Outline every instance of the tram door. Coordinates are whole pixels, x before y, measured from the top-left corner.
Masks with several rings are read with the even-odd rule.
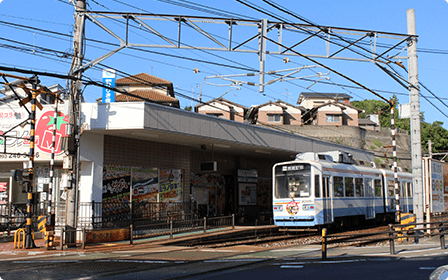
[[[406,186],[407,182],[401,181],[400,183],[401,187],[400,192],[400,200],[402,207],[402,209],[401,209],[403,213],[408,213],[409,211],[409,207],[408,209],[409,204],[407,190]]]
[[[332,223],[333,221],[333,216],[332,199],[330,191],[331,190],[330,181],[330,177],[328,176],[323,176],[323,205],[324,223]]]
[[[370,219],[375,218],[375,214],[374,195],[374,187],[373,182],[371,178],[367,178],[366,177],[365,182],[366,206],[366,219]]]

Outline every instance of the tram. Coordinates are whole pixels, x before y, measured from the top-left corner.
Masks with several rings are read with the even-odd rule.
[[[273,216],[275,225],[282,227],[305,227],[336,226],[340,227],[358,224],[362,221],[394,221],[395,214],[394,177],[394,172],[391,170],[356,164],[351,155],[340,150],[320,153],[309,152],[298,154],[293,161],[278,163],[273,166]],[[400,203],[401,211],[405,213],[413,212],[413,174],[404,172],[397,172],[400,191]]]

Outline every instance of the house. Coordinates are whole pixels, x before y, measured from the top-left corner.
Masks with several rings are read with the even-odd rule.
[[[337,101],[329,101],[325,103],[317,106],[316,106],[309,110],[303,115],[302,120],[304,125],[323,125],[340,126],[344,125],[349,126],[359,126],[358,116],[363,110],[359,109],[347,104]]]
[[[317,106],[319,106],[330,101],[337,101],[345,104],[350,105],[350,102],[351,96],[341,93],[330,93],[308,92],[302,92],[299,96],[297,103],[298,104],[306,108],[307,109],[311,109]]]
[[[11,103],[18,104],[18,97],[22,100],[29,96],[28,95],[23,88],[31,89],[32,85],[29,81],[20,79],[16,79],[8,84],[4,84],[2,89],[0,89],[0,94],[5,95],[0,98],[0,104],[6,104]],[[57,84],[53,85],[49,87],[45,87],[39,83],[37,86],[38,91],[41,87],[44,91],[36,96],[36,100],[41,104],[55,104],[55,98],[52,93],[59,92],[63,98],[65,93],[65,89],[61,85]],[[13,88],[14,90],[10,89]]]
[[[172,82],[144,73],[122,78],[116,80],[115,85],[118,90],[127,92],[127,94],[116,92],[115,101],[116,102],[152,101],[150,102],[178,108],[180,107],[179,100],[175,98],[173,86]]]
[[[256,115],[257,122],[270,124],[275,125],[302,125],[302,114],[306,111],[303,107],[299,106],[295,106],[280,100],[274,102],[272,101],[256,106]]]
[[[197,105],[194,109],[196,113],[203,114],[210,116],[212,116],[229,120],[233,120],[239,122],[244,122],[244,115],[248,109],[245,107],[220,97],[221,98],[216,98],[204,103]]]
[[[379,119],[379,114],[370,114],[372,115],[368,115],[366,119],[360,119],[358,120],[359,124],[359,127],[368,130],[373,130],[378,131],[380,128],[381,127]]]

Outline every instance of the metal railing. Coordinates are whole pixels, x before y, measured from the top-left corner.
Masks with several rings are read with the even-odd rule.
[[[93,202],[80,203],[78,209],[78,228],[94,229],[105,228],[123,228],[131,225],[152,224],[162,223],[171,220],[185,219],[186,216],[193,215],[190,209],[194,209],[191,203],[171,202],[136,202],[130,203],[125,201],[119,202]]]
[[[439,236],[441,250],[446,250],[445,240],[445,236],[448,232],[448,221],[440,221],[438,222],[403,224],[390,224],[387,231],[365,233],[344,235],[327,235],[327,229],[322,229],[322,258],[324,261],[327,257],[327,253],[328,245],[347,243],[347,246],[352,246],[353,244],[372,243],[376,242],[389,241],[390,253],[391,255],[395,255],[395,240],[401,240],[413,238],[415,243],[418,244],[420,239],[430,237]],[[366,237],[372,237],[374,238],[362,239]]]
[[[227,227],[233,229],[235,228],[235,223],[234,215],[230,216],[226,216],[211,218],[194,219],[178,220],[169,220],[168,222],[148,224],[138,225],[131,225],[128,227],[120,228],[124,230],[129,230],[129,240],[130,244],[133,244],[135,238],[148,238],[152,237],[165,236],[166,238],[173,239],[175,234],[178,234],[190,232],[196,232],[199,234],[207,234],[207,231],[213,229]],[[62,228],[61,231],[61,237],[58,244],[59,250],[63,250],[65,246],[78,246],[80,245],[83,250],[85,247],[87,242],[86,238],[88,231],[96,231],[94,230],[89,230],[85,228],[79,229],[69,230]],[[65,233],[81,233],[81,239],[71,244],[67,244],[64,238]]]

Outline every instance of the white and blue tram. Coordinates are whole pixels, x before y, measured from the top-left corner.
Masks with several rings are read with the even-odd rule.
[[[337,151],[321,153],[313,153],[313,152],[298,154],[295,160],[276,164],[273,168],[273,216],[275,224],[280,227],[315,227],[327,225],[345,226],[358,223],[363,220],[382,221],[393,221],[395,215],[394,174],[392,170],[378,168],[356,164],[348,153]],[[400,190],[400,206],[403,213],[413,212],[413,189],[412,184],[413,174],[404,172],[398,172],[398,179]]]

